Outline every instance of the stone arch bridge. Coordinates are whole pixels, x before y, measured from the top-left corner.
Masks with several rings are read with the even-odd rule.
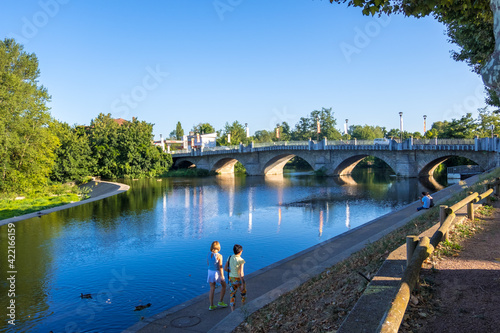
[[[499,166],[500,139],[496,138],[477,138],[466,140],[432,139],[428,140],[416,140],[410,139],[399,143],[394,140],[390,141],[388,145],[374,145],[372,141],[368,142],[356,141],[326,141],[282,142],[243,146],[218,147],[209,149],[197,149],[177,152],[172,155],[174,162],[174,167],[194,167],[211,170],[221,174],[234,173],[234,165],[239,161],[246,169],[248,175],[271,175],[282,174],[284,165],[296,155],[309,163],[314,171],[322,170],[327,176],[338,176],[349,175],[356,165],[367,156],[374,156],[386,162],[398,176],[407,177],[429,177],[438,165],[453,156],[463,157],[471,160],[478,164],[484,171]]]

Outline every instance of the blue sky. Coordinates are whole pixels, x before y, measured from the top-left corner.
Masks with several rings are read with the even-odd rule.
[[[186,132],[198,123],[209,122],[217,129],[236,120],[248,124],[251,133],[263,129],[271,130],[276,123],[286,121],[292,126],[313,110],[332,107],[339,129],[343,129],[346,118],[349,125],[374,125],[399,129],[399,112],[403,112],[404,130],[423,132],[423,115],[427,115],[427,129],[435,121],[451,120],[484,106],[484,87],[479,76],[471,72],[466,64],[453,61],[449,53],[453,46],[447,42],[444,26],[431,18],[417,19],[396,16],[376,18],[362,16],[359,9],[317,0],[271,1],[256,0],[166,1],[113,1],[42,0],[38,1],[3,1],[0,5],[0,38],[13,37],[38,57],[41,74],[40,81],[52,95],[51,114],[57,119],[71,124],[87,124],[101,112],[127,119],[134,117],[154,124],[154,137],[167,136],[179,120]]]

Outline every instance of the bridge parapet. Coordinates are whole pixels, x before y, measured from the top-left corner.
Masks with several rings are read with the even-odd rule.
[[[232,153],[248,153],[264,151],[289,150],[380,150],[402,151],[400,150],[423,150],[474,151],[479,151],[500,152],[500,139],[496,137],[494,138],[456,139],[409,139],[399,142],[396,140],[390,140],[388,145],[376,145],[371,141],[363,140],[336,140],[328,141],[326,138],[320,141],[308,140],[310,141],[284,141],[265,143],[251,143],[245,147],[243,144],[230,146],[221,146],[209,148],[193,149],[170,152],[176,157],[213,155]]]

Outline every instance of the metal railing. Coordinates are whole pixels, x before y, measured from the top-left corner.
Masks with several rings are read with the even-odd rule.
[[[447,173],[450,174],[470,174],[479,173],[483,172],[482,168],[478,165],[463,165],[459,166],[449,167],[447,169]]]

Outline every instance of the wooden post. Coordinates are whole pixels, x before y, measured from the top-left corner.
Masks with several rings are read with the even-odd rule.
[[[414,252],[418,244],[419,240],[418,236],[407,236],[406,240],[406,244],[407,262],[407,267],[408,267]]]
[[[472,201],[467,204],[467,212],[468,218],[473,221],[474,221],[474,202]]]
[[[440,210],[440,226],[442,226],[447,216],[446,209],[449,207],[446,205],[441,205],[439,206]],[[446,232],[443,236],[444,240],[448,240],[448,232]]]
[[[492,205],[492,195],[489,195],[487,198],[487,203],[488,205]],[[488,190],[492,188],[493,188],[494,192],[496,189],[497,185],[488,184]]]

